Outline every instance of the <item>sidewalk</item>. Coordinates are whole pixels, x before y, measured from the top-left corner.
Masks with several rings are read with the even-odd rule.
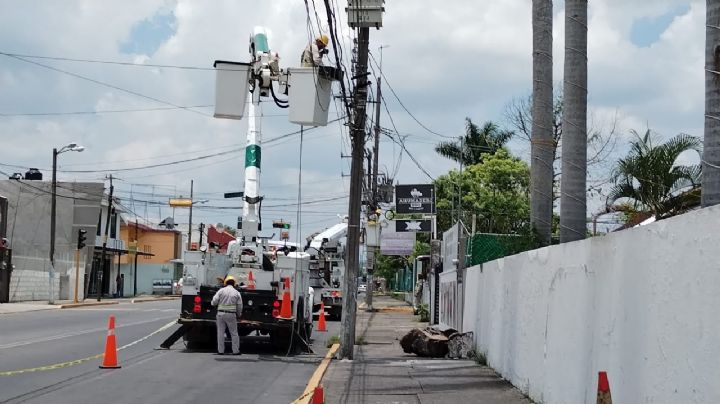
[[[379,403],[417,404],[438,403],[527,404],[533,403],[510,384],[502,379],[490,368],[478,365],[472,360],[457,360],[422,358],[409,354],[405,354],[399,344],[399,339],[412,328],[424,327],[427,323],[419,323],[409,307],[403,302],[384,296],[375,296],[373,305],[379,311],[372,313],[358,311],[356,335],[365,339],[368,345],[355,345],[354,360],[334,360],[321,382],[325,388],[326,402],[334,404]]]
[[[77,307],[83,307],[105,305],[113,305],[123,303],[139,303],[166,300],[174,300],[179,298],[179,296],[141,295],[136,297],[118,298],[104,298],[99,302],[94,298],[89,298],[76,304],[71,300],[56,300],[54,305],[50,305],[48,301],[28,301],[5,303],[0,303],[0,315],[7,314],[30,312],[35,311],[59,309],[69,309]]]

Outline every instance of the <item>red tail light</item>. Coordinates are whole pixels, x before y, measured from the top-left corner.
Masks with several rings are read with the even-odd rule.
[[[197,304],[195,304],[193,308],[193,313],[201,313],[201,305]]]
[[[275,309],[279,309],[281,305],[281,302],[277,300],[273,302],[273,306]]]
[[[275,318],[279,317],[280,313],[280,312],[278,309],[274,309],[272,312],[272,316]]]
[[[195,296],[194,299],[194,303],[196,304],[200,304],[201,302],[201,297],[199,296]]]

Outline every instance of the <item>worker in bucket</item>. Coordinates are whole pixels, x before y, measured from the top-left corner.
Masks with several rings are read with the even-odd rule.
[[[216,324],[217,330],[217,355],[225,355],[225,330],[227,328],[232,340],[232,355],[241,355],[239,338],[237,326],[237,320],[241,317],[243,305],[241,294],[235,288],[235,279],[229,275],[224,279],[225,286],[216,292],[211,302],[212,306],[217,306]]]
[[[322,57],[328,53],[327,46],[329,42],[329,37],[325,35],[321,35],[309,44],[307,46],[302,53],[301,62],[301,67],[313,67],[322,66]]]

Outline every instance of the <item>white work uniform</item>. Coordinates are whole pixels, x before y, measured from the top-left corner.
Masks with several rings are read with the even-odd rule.
[[[306,47],[302,54],[301,59],[301,67],[311,67],[322,66],[322,56],[318,47],[316,43],[313,41]]]
[[[225,330],[227,326],[232,342],[232,352],[235,354],[239,353],[239,338],[237,326],[237,320],[242,313],[243,304],[241,294],[232,285],[228,285],[217,291],[210,303],[214,306],[218,306],[216,318],[218,353],[223,354],[225,350]]]

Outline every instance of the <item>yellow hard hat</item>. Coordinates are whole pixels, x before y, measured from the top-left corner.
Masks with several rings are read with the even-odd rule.
[[[328,36],[323,34],[317,39],[319,40],[326,46],[328,45],[329,41],[329,40]]]
[[[226,285],[227,285],[229,281],[235,282],[235,278],[233,276],[229,275],[225,278],[224,283]]]

